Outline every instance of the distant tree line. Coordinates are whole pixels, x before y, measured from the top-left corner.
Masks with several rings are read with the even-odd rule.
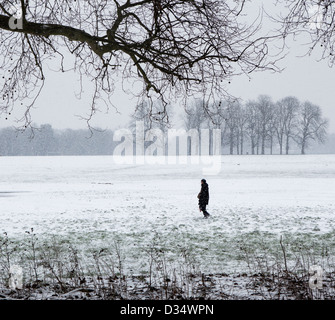
[[[113,133],[111,130],[101,131],[95,131],[93,135],[91,134],[89,130],[74,130],[70,129],[62,130],[54,130],[50,124],[44,124],[32,132],[29,130],[23,131],[19,131],[14,128],[9,127],[0,130],[0,156],[15,156],[19,155],[28,156],[66,155],[111,155],[117,143],[113,141]]]
[[[286,97],[274,103],[269,96],[261,95],[254,101],[249,101],[243,104],[237,100],[233,101],[222,101],[212,110],[220,110],[214,114],[210,112],[211,108],[201,100],[196,100],[186,108],[182,116],[185,131],[196,129],[200,133],[202,129],[221,129],[221,145],[223,154],[281,154],[298,153],[305,154],[308,148],[315,152],[325,153],[328,149],[316,147],[327,140],[327,132],[328,120],[323,117],[321,108],[309,102],[300,102],[296,97]],[[19,131],[13,128],[6,128],[0,129],[0,156],[14,156],[18,155],[31,156],[58,155],[112,155],[115,148],[121,141],[113,141],[114,134],[113,130],[95,131],[91,134],[90,130],[55,130],[47,123],[34,130],[33,137],[31,130]],[[156,114],[158,119],[161,112],[168,112],[171,118],[171,110],[165,110],[166,106],[158,103],[143,103],[138,105],[128,126],[129,131],[135,136],[136,122],[142,121],[146,133],[150,129],[155,128],[162,132],[166,147],[166,140],[167,126],[155,120]],[[190,154],[191,143],[188,144],[188,153]],[[150,142],[145,141],[145,147],[149,146]],[[331,140],[335,141],[335,136],[331,135]],[[334,152],[330,145],[329,152]]]
[[[256,101],[249,101],[244,104],[236,100],[231,102],[225,101],[220,102],[222,108],[216,108],[220,111],[213,115],[205,111],[211,109],[204,107],[205,102],[200,100],[188,107],[184,116],[184,125],[187,130],[194,128],[198,129],[205,128],[215,129],[220,127],[222,134],[222,146],[229,148],[229,154],[265,154],[267,149],[269,154],[277,153],[282,154],[288,154],[292,147],[299,150],[300,154],[305,154],[307,149],[313,144],[318,143],[325,143],[327,136],[327,132],[328,120],[322,116],[322,111],[320,107],[307,101],[302,103],[295,97],[286,97],[274,103],[268,95],[260,95]]]

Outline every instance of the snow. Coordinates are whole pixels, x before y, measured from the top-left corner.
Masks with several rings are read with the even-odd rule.
[[[262,247],[271,250],[278,250],[280,235],[289,243],[302,243],[317,250],[325,245],[334,249],[335,222],[333,218],[335,189],[335,155],[319,155],[259,156],[246,155],[242,156],[222,156],[221,171],[215,175],[203,176],[202,165],[116,164],[112,156],[16,157],[0,157],[0,201],[1,205],[0,232],[7,232],[10,238],[23,238],[24,232],[33,228],[38,237],[47,239],[53,235],[67,240],[88,252],[95,249],[112,247],[118,240],[126,260],[125,268],[130,272],[139,273],[146,270],[147,256],[146,251],[154,242],[165,250],[170,260],[177,260],[179,248],[187,248],[197,261],[203,272],[232,272],[245,270],[246,266],[241,257],[241,246],[246,245],[256,252]],[[208,210],[211,215],[206,221],[198,210],[197,199],[201,178],[206,178],[209,185],[210,197]]]

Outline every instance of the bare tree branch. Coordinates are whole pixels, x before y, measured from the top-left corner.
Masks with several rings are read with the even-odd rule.
[[[78,72],[80,79],[86,77],[94,82],[94,92],[91,107],[93,116],[100,100],[104,100],[108,105],[114,91],[114,84],[121,72],[122,80],[141,80],[144,89],[137,94],[146,100],[146,96],[160,98],[166,105],[171,97],[192,97],[200,92],[209,99],[226,95],[225,85],[234,75],[252,72],[269,68],[274,69],[274,63],[267,60],[268,44],[276,36],[260,36],[260,24],[255,23],[247,24],[238,20],[248,1],[196,0],[100,0],[79,1],[73,0],[47,0],[42,2],[34,0],[19,1],[0,1],[0,30],[1,54],[0,65],[4,70],[8,70],[0,86],[0,93],[4,102],[0,107],[1,113],[6,113],[19,103],[23,103],[32,92],[38,93],[45,76],[45,61],[50,58],[60,58],[60,70],[64,71],[64,62],[66,51],[75,57],[73,69]],[[12,28],[10,23],[13,19],[11,9],[16,4],[22,9],[22,28]]]

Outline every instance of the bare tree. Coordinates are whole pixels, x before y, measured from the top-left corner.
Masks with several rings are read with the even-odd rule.
[[[224,114],[223,115],[225,119],[226,131],[229,147],[229,152],[231,155],[234,154],[234,146],[237,146],[238,129],[238,118],[239,114],[238,113],[241,106],[239,101],[235,100],[236,101],[231,101],[227,102],[227,104],[224,110]]]
[[[276,102],[274,106],[275,113],[274,117],[275,125],[275,132],[276,136],[279,146],[279,151],[282,156],[283,153],[283,144],[284,140],[285,124],[285,120],[284,122],[285,116],[285,106],[282,102],[282,100],[281,100],[277,102]]]
[[[183,120],[185,128],[188,131],[194,129],[198,131],[199,136],[201,136],[201,129],[207,121],[208,124],[208,118],[206,113],[206,109],[205,102],[204,100],[197,99],[185,107],[185,112],[183,115]],[[191,144],[188,144],[188,154],[191,155]]]
[[[136,106],[135,111],[131,115],[131,120],[129,126],[130,129],[134,130],[136,126],[136,121],[142,121],[143,123],[145,132],[153,128],[158,128],[165,132],[167,128],[164,122],[161,118],[161,114],[166,113],[166,117],[169,119],[172,115],[172,109],[170,105],[166,105],[161,103],[161,101],[157,100],[153,102],[151,100],[143,101]]]
[[[60,71],[65,72],[65,62],[69,60],[81,81],[85,78],[91,80],[94,86],[88,122],[96,112],[101,101],[106,102],[106,108],[110,105],[116,79],[138,81],[144,84],[142,89],[133,94],[143,97],[160,98],[165,104],[169,97],[187,97],[202,92],[208,99],[225,94],[225,84],[234,75],[273,67],[273,62],[267,61],[268,45],[271,36],[259,36],[260,22],[246,24],[243,16],[246,0],[231,1],[209,0],[92,0],[85,1],[68,0],[14,0],[0,2],[0,31],[1,53],[0,66],[5,71],[0,86],[0,92],[3,102],[0,108],[2,113],[8,114],[15,108],[21,105],[26,109],[24,119],[26,127],[31,123],[30,110],[42,89],[46,79],[45,69],[48,60],[58,58]],[[160,115],[161,120],[168,121],[166,111]]]
[[[260,95],[258,98],[256,105],[258,112],[260,127],[261,149],[261,154],[264,155],[265,153],[265,149],[266,141],[268,137],[269,133],[269,127],[271,124],[272,117],[273,111],[273,103],[270,97],[265,95]]]
[[[268,125],[268,136],[270,152],[271,156],[273,153],[273,151],[276,134],[276,117],[274,105],[273,103],[270,113],[270,117]]]
[[[246,128],[248,119],[245,105],[241,104],[239,104],[236,111],[237,113],[236,117],[237,131],[237,153],[242,155],[244,152],[244,141],[246,133]]]
[[[208,118],[206,115],[205,109],[205,105],[204,107],[205,101],[198,99],[194,101],[189,105],[185,107],[185,114],[183,115],[184,119],[184,123],[186,130],[195,129],[197,129],[199,133],[201,129],[201,128],[205,122]]]
[[[258,126],[259,118],[257,114],[258,112],[255,101],[248,101],[245,106],[246,110],[246,134],[249,136],[250,140],[251,154],[254,155],[255,153],[255,149],[257,145],[258,141],[257,142],[258,132]]]
[[[283,152],[284,142],[285,144],[285,148],[286,154],[289,154],[290,142],[293,137],[295,133],[296,128],[296,124],[298,113],[300,107],[300,103],[297,98],[293,97],[285,97],[277,102],[275,106],[276,130],[276,134],[278,141],[280,149],[280,154],[284,153]]]
[[[145,149],[153,143],[146,140],[147,135],[149,130],[153,129],[153,131],[159,128],[159,132],[163,133],[163,136],[159,135],[154,137],[150,136],[151,138],[158,139],[160,144],[163,144],[167,149],[167,143],[165,135],[166,135],[168,126],[165,123],[160,117],[162,113],[166,112],[167,118],[170,118],[172,115],[172,109],[170,105],[165,105],[158,100],[154,101],[146,100],[148,101],[143,101],[137,105],[134,112],[131,116],[130,122],[128,126],[131,131],[136,139],[134,139],[134,149],[136,149],[136,142],[143,145]]]
[[[220,107],[216,107],[222,111],[209,119],[207,115],[202,107],[203,101],[199,101],[190,108],[190,112],[185,118],[185,128],[201,130],[199,128],[221,129],[222,141],[222,147],[228,146],[229,154],[234,154],[234,149],[239,154],[244,154],[245,138],[249,138],[246,144],[250,147],[251,154],[265,154],[266,148],[269,148],[270,155],[274,153],[275,142],[278,142],[280,154],[289,153],[290,147],[292,140],[300,147],[303,154],[312,139],[322,143],[326,140],[328,120],[323,118],[319,107],[308,102],[301,104],[297,98],[290,96],[284,98],[274,103],[269,96],[261,95],[254,101],[248,101],[245,105],[237,100],[230,100],[220,101]]]
[[[208,109],[213,110],[217,111],[214,113],[212,113],[208,116],[205,118],[207,119],[206,124],[210,131],[211,132],[210,137],[210,150],[213,150],[213,144],[212,133],[214,129],[220,129],[221,131],[221,148],[223,149],[225,145],[225,139],[227,128],[225,116],[225,109],[227,106],[227,101],[223,100],[219,100],[219,101],[212,103],[215,104]]]
[[[309,102],[306,102],[302,104],[298,122],[297,133],[295,137],[295,140],[301,149],[301,154],[305,154],[305,152],[308,147],[311,140],[315,140],[322,143],[326,140],[328,121],[322,117],[322,112],[319,106],[313,104]]]
[[[284,124],[285,146],[285,153],[289,155],[290,143],[291,139],[293,138],[297,129],[297,120],[298,114],[300,110],[300,103],[297,98],[293,97],[287,97],[282,100],[282,102],[284,105]]]
[[[292,0],[278,0],[288,8],[288,13],[280,20],[283,24],[282,34],[284,38],[287,38],[289,34],[296,36],[299,34],[306,34],[310,36],[310,42],[308,45],[308,53],[311,53],[316,47],[320,47],[322,50],[322,59],[328,59],[330,65],[333,66],[335,62],[335,2],[332,0],[298,0],[300,1]]]

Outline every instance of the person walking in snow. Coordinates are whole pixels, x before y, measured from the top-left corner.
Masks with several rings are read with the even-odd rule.
[[[211,215],[206,211],[206,206],[208,205],[209,199],[209,187],[205,179],[202,179],[201,182],[201,190],[199,194],[198,193],[199,204],[199,208],[200,212],[203,212],[204,217],[207,218]]]

